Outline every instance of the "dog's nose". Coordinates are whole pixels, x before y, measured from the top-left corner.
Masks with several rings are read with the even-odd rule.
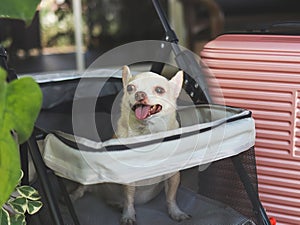
[[[145,92],[141,91],[139,91],[135,93],[135,100],[137,101],[141,101],[145,100],[147,96]]]

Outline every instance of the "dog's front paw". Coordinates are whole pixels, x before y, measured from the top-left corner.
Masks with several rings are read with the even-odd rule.
[[[182,211],[177,207],[171,207],[173,208],[169,208],[169,214],[172,219],[179,222],[185,220],[190,219],[191,217],[191,216],[187,214]]]
[[[184,220],[191,219],[191,216],[183,212],[175,214],[173,214],[171,215],[170,213],[170,217],[174,220],[175,220],[179,222]]]
[[[71,192],[69,195],[71,201],[74,203],[74,202],[82,197],[83,197],[83,196],[87,190],[88,189],[87,186],[81,185],[79,185],[79,187]]]
[[[129,217],[122,217],[120,223],[120,225],[136,225],[136,221],[135,218]]]

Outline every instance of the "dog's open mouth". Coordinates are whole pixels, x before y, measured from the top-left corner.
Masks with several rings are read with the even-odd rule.
[[[150,116],[160,112],[162,110],[162,106],[160,104],[150,105],[140,104],[136,104],[134,105],[133,105],[132,109],[135,113],[136,118],[140,120],[142,120],[148,118]]]

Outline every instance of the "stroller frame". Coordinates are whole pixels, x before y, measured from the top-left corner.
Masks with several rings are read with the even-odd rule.
[[[207,103],[212,103],[204,77],[199,64],[192,55],[185,51],[181,51],[177,44],[178,43],[178,39],[175,33],[170,26],[158,0],[152,0],[154,6],[164,28],[165,32],[165,41],[171,42],[172,49],[162,49],[162,57],[167,56],[173,51],[178,67],[185,71],[186,74],[191,75],[184,77],[192,84],[190,89],[186,90],[188,94],[192,93],[201,93],[203,94],[190,96],[196,104],[204,100]],[[23,184],[29,184],[28,171],[28,150],[31,156],[47,203],[55,225],[63,225],[64,223],[57,199],[54,194],[53,188],[48,176],[49,174],[46,167],[38,147],[37,142],[40,133],[37,127],[28,141],[20,147],[20,151],[22,168],[24,172]],[[250,178],[243,165],[238,154],[237,156],[231,157],[233,164],[252,204],[254,210],[264,225],[270,225],[270,222],[260,201],[256,190],[252,185]],[[59,186],[64,196],[67,207],[75,225],[80,225],[80,223],[66,189],[61,178],[57,177]],[[7,56],[5,50],[1,47],[0,58],[0,64],[4,69],[8,71],[8,80],[18,79],[13,70],[8,69],[7,62],[6,64]],[[164,64],[160,63],[152,63],[151,71],[158,73],[162,71]],[[199,83],[200,92],[195,91],[195,83]],[[53,171],[50,172],[54,175]]]

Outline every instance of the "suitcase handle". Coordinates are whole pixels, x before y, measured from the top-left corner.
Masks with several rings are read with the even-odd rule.
[[[289,21],[287,22],[266,24],[262,26],[261,25],[257,27],[250,27],[246,29],[243,33],[251,34],[252,33],[265,34],[292,35],[300,35],[300,21]]]
[[[288,22],[272,24],[268,30],[268,32],[272,33],[285,34],[300,34],[300,22],[295,21],[292,21]]]

